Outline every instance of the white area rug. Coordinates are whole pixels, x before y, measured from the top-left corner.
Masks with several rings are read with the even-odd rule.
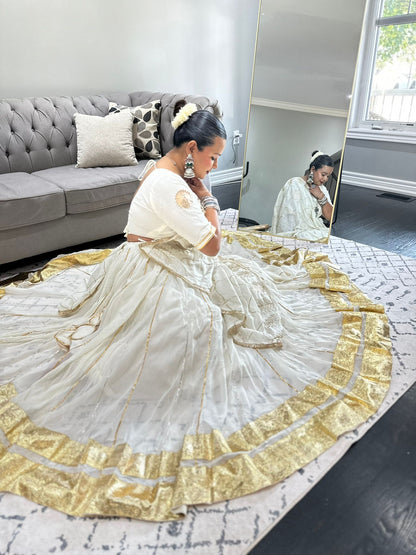
[[[76,554],[91,553],[108,555],[141,553],[145,555],[162,555],[168,553],[199,555],[245,555],[325,474],[342,456],[392,405],[416,380],[416,259],[407,258],[354,242],[332,237],[329,245],[312,244],[290,240],[278,240],[289,247],[304,247],[325,253],[348,274],[357,286],[373,300],[383,304],[390,321],[394,360],[391,388],[379,412],[363,425],[342,437],[330,450],[280,484],[249,496],[224,503],[193,508],[183,521],[171,523],[152,523],[115,518],[74,518],[40,506],[19,497],[9,494],[0,494],[0,554],[25,555],[40,555],[52,553]]]

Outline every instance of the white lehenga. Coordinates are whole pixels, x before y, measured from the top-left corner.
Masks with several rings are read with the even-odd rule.
[[[58,258],[29,280],[6,288],[0,303],[1,324],[0,423],[0,490],[10,491],[74,515],[94,514],[127,516],[152,520],[175,519],[186,513],[186,505],[213,502],[244,495],[282,480],[333,444],[339,435],[366,420],[378,407],[388,389],[391,362],[387,323],[382,307],[372,304],[324,257],[301,251],[289,251],[273,243],[242,233],[226,233],[220,255],[212,259],[200,253],[188,240],[172,235],[152,242],[124,243],[112,251],[86,251]],[[182,217],[199,205],[192,196],[184,200],[173,187],[175,204]],[[199,235],[192,240],[197,243],[211,231],[202,215]],[[160,174],[143,182],[150,188]],[[145,187],[136,203],[148,198]]]
[[[270,232],[283,237],[292,237],[303,240],[319,241],[328,239],[329,231],[321,219],[322,213],[322,209],[316,198],[312,196],[308,190],[305,182],[302,177],[295,177],[288,180],[278,194],[275,204]],[[323,185],[319,187],[321,191],[330,203],[330,197],[327,188]]]

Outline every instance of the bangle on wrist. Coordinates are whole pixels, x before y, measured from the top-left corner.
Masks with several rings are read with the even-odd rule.
[[[325,195],[320,199],[316,199],[322,208],[328,201]]]
[[[206,195],[207,196],[203,196],[200,200],[201,206],[204,211],[205,212],[207,208],[214,208],[219,214],[220,210],[220,209],[218,201],[214,196],[210,196]]]

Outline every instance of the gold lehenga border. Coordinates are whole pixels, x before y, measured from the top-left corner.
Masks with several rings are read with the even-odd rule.
[[[0,488],[27,497],[32,500],[76,516],[96,514],[121,516],[151,520],[170,520],[180,518],[184,513],[176,513],[173,508],[200,503],[213,503],[252,493],[282,480],[312,460],[333,445],[339,435],[354,428],[373,414],[381,402],[388,388],[388,364],[382,365],[382,372],[378,373],[378,361],[371,348],[363,356],[362,370],[350,393],[319,411],[307,422],[274,444],[253,456],[246,453],[239,454],[224,463],[212,467],[196,463],[191,466],[177,467],[176,482],[161,482],[154,486],[127,483],[113,474],[93,477],[81,472],[63,472],[28,460],[18,454],[8,452],[0,446],[1,463]],[[364,333],[368,345],[379,340],[378,314],[369,314]],[[305,437],[313,439],[305,443]],[[9,395],[14,390],[9,386]],[[378,356],[383,358],[381,351]]]
[[[112,251],[112,249],[103,249],[95,251],[84,251],[58,257],[51,260],[41,269],[29,274],[26,282],[34,284],[44,281],[64,270],[77,265],[92,265],[97,264],[104,260]],[[4,288],[0,288],[0,299],[6,294],[6,290]],[[10,286],[17,286],[22,280],[7,285]]]
[[[176,475],[176,482],[162,481],[155,486],[127,483],[113,474],[95,478],[82,472],[64,472],[31,461],[18,454],[8,452],[0,445],[1,460],[0,489],[23,495],[37,502],[74,515],[96,514],[125,516],[150,520],[169,520],[181,517],[171,508],[193,503],[210,503],[245,495],[282,480],[312,460],[336,442],[338,436],[362,423],[377,410],[388,390],[391,370],[391,350],[387,319],[381,306],[373,303],[338,270],[333,268],[325,254],[291,251],[273,242],[249,237],[246,233],[225,234],[229,240],[238,239],[246,248],[255,248],[267,262],[278,265],[298,263],[301,259],[311,278],[310,286],[319,287],[335,310],[343,311],[343,331],[334,355],[332,365],[325,377],[314,386],[309,386],[274,410],[226,438],[218,431],[186,437],[182,452],[147,455],[132,452],[127,444],[110,448],[91,441],[85,446],[62,435],[34,426],[21,409],[10,401],[16,392],[11,384],[1,387],[0,392],[8,412],[0,416],[6,424],[5,432],[11,442],[16,439],[18,445],[41,454],[50,460],[72,466],[85,464],[102,470],[116,465],[122,474],[139,477],[156,478]],[[332,396],[334,400],[298,428],[253,456],[241,453],[221,464],[205,465],[195,463],[195,459],[212,460],[221,455],[255,448],[314,408],[329,400]],[[341,398],[334,399],[353,376],[355,356],[362,332],[364,335],[364,347],[360,371],[350,391]],[[34,440],[23,445],[21,432]],[[305,436],[314,439],[305,445]],[[181,460],[190,462],[179,467]]]

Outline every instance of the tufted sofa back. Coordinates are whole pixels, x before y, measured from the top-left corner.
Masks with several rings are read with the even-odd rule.
[[[218,102],[199,96],[139,91],[131,93],[116,93],[105,95],[41,97],[0,100],[0,174],[14,172],[32,172],[54,167],[75,164],[77,155],[76,133],[74,118],[74,113],[103,116],[107,115],[110,100],[130,107],[140,105],[153,100],[160,99],[161,103],[160,135],[162,152],[166,153],[173,145],[173,130],[170,123],[173,118],[173,112],[176,102],[181,99],[196,103],[200,108],[209,110],[220,118],[222,114]]]

